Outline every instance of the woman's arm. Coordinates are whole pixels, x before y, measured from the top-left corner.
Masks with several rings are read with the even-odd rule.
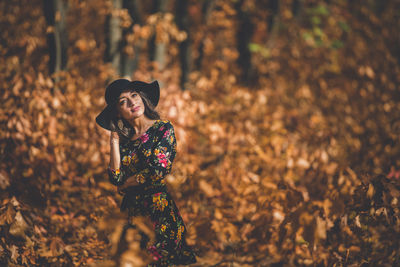
[[[119,194],[122,194],[127,192],[123,191],[129,187],[139,185],[138,181],[137,183],[136,175],[134,175],[129,177],[128,177],[123,184],[118,185],[117,189]]]
[[[151,181],[151,183],[164,183],[163,178],[170,172],[172,167],[172,163],[175,157],[176,153],[176,142],[173,125],[169,122],[160,127],[159,131],[155,137],[156,139],[152,145],[152,149],[147,151],[142,151],[143,157],[146,161],[147,167],[134,175],[126,179],[126,182],[121,186],[119,186],[119,190],[123,190],[130,186],[132,186],[145,183],[149,178]]]
[[[118,133],[112,131],[110,137],[110,161],[108,169],[109,179],[112,184],[117,185],[121,185],[124,181],[124,174],[120,167],[121,161],[120,163],[120,158],[119,141],[120,141]]]
[[[110,139],[110,168],[115,170],[120,168],[120,160],[119,141],[119,137],[117,132],[111,132]]]

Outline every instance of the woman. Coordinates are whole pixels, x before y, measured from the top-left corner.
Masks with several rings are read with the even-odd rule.
[[[160,94],[158,82],[147,83],[139,81],[131,81],[124,79],[117,79],[107,86],[105,96],[107,107],[97,116],[96,121],[101,127],[111,131],[110,144],[111,148],[108,172],[110,181],[118,187],[118,192],[124,196],[120,207],[121,211],[128,210],[128,216],[149,216],[153,223],[156,237],[155,244],[147,248],[155,261],[147,266],[170,266],[174,264],[188,264],[196,262],[196,258],[191,248],[187,245],[185,240],[186,228],[178,209],[167,189],[164,177],[170,172],[176,152],[176,143],[173,126],[169,120],[161,120],[159,115],[154,109],[158,103]]]

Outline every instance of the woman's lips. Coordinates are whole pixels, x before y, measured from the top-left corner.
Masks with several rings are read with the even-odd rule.
[[[130,110],[133,112],[134,112],[138,110],[139,110],[140,107],[136,107]]]

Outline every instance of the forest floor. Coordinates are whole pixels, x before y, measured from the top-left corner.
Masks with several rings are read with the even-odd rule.
[[[196,38],[204,41],[204,52],[197,70],[192,72],[185,91],[178,86],[181,70],[178,58],[178,40],[169,43],[168,68],[160,71],[143,51],[143,61],[134,74],[135,80],[160,80],[161,94],[158,112],[173,123],[178,144],[178,153],[166,182],[187,226],[187,241],[198,253],[198,266],[400,266],[400,89],[400,70],[398,46],[398,9],[392,9],[393,2],[378,16],[375,10],[342,1],[311,1],[319,4],[306,10],[301,21],[293,15],[289,3],[282,7],[281,26],[275,36],[255,36],[250,51],[254,80],[243,83],[239,77],[243,71],[237,63],[234,1],[222,0],[217,5],[206,28],[197,32],[205,35]],[[152,228],[147,220],[135,219],[136,229],[124,228],[128,217],[118,209],[122,198],[108,180],[106,169],[109,159],[109,133],[95,124],[95,117],[104,107],[104,85],[117,76],[110,63],[104,63],[104,21],[109,14],[108,1],[70,1],[69,24],[69,69],[52,75],[48,71],[47,33],[53,30],[47,26],[39,1],[3,2],[0,19],[3,32],[0,52],[5,61],[0,66],[0,103],[0,266],[141,266],[152,260],[141,249],[141,239],[153,240]],[[150,38],[155,21],[150,19],[148,24],[139,29],[143,36]],[[255,19],[261,33],[267,28],[262,12]],[[29,2],[33,10],[20,7]],[[192,11],[202,10],[195,6]]]

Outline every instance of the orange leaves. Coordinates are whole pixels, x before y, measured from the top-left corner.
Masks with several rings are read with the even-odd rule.
[[[10,224],[14,221],[14,218],[16,213],[10,201],[6,206],[6,208],[3,207],[3,211],[1,216],[0,219],[0,225],[4,225],[5,223]]]
[[[232,245],[240,241],[241,239],[238,235],[238,228],[231,223],[227,222],[222,222],[214,220],[213,222],[212,220],[212,225],[211,229],[214,230],[217,236],[219,243],[219,249],[223,249],[227,246]]]
[[[368,231],[367,219],[357,212],[348,217],[349,207],[366,209],[377,196],[376,186],[370,183],[364,191],[355,189],[362,184],[362,178],[340,158],[345,154],[343,139],[328,134],[332,132],[330,117],[322,112],[307,110],[313,108],[311,104],[304,105],[302,110],[290,107],[290,98],[283,103],[276,100],[282,97],[280,92],[271,93],[272,89],[260,90],[252,95],[243,88],[232,88],[230,94],[225,96],[209,90],[206,94],[198,92],[192,94],[194,104],[198,109],[192,116],[197,119],[199,126],[188,133],[196,138],[196,147],[192,142],[194,149],[187,152],[196,156],[187,157],[187,164],[196,164],[196,159],[206,158],[207,164],[199,165],[198,170],[189,181],[193,181],[193,191],[200,190],[215,207],[211,216],[211,229],[220,243],[215,246],[220,249],[231,242],[230,238],[231,230],[235,229],[243,242],[239,246],[246,252],[262,253],[262,244],[266,241],[268,251],[275,253],[275,261],[286,260],[283,255],[289,255],[299,263],[307,265],[322,263],[326,265],[337,260],[334,255],[357,262],[362,246],[356,239],[360,237],[359,231]],[[380,207],[372,211],[375,216],[380,216],[388,222],[388,207]],[[314,91],[308,86],[303,88],[302,97],[309,100],[314,99]],[[198,208],[191,210],[196,214],[204,214],[200,205],[189,202],[189,206]],[[386,202],[398,205],[397,198],[391,198],[384,194],[387,198]],[[358,123],[351,134],[363,133]],[[387,185],[387,190],[397,194],[397,189],[392,185]],[[215,196],[216,190],[222,196],[227,197],[224,202]],[[357,140],[352,138],[348,142],[357,149]],[[219,163],[217,154],[225,153],[224,160]],[[216,102],[209,96],[225,101],[226,105]],[[347,99],[346,92],[340,92],[342,98]],[[208,118],[202,115],[213,112]],[[197,236],[198,243],[205,241]],[[345,124],[357,122],[344,120]],[[232,228],[228,221],[239,228]],[[339,126],[342,121],[334,119]],[[260,100],[262,95],[266,95],[265,100]],[[392,171],[391,178],[397,172]],[[188,125],[196,125],[189,121]]]
[[[15,216],[11,225],[10,224],[9,233],[15,237],[25,238],[25,231],[27,230],[28,226],[20,211],[18,211]]]
[[[132,21],[126,9],[113,12],[128,32],[123,50],[129,56],[138,55],[140,64],[132,77],[145,80],[156,78],[164,82],[158,108],[163,116],[174,121],[179,146],[173,172],[167,180],[182,208],[192,243],[204,253],[208,266],[228,259],[235,265],[267,266],[272,265],[359,265],[367,262],[374,266],[393,265],[398,251],[400,180],[399,116],[397,42],[392,38],[399,29],[392,19],[397,10],[388,8],[379,17],[366,7],[351,6],[363,16],[353,16],[348,5],[323,4],[331,14],[309,16],[305,13],[292,14],[292,4],[282,2],[279,15],[285,26],[272,34],[267,27],[269,8],[261,1],[243,1],[242,7],[254,25],[255,33],[251,37],[249,66],[238,66],[237,61],[242,56],[238,48],[238,1],[206,1],[211,5],[190,3],[190,26],[187,32],[179,30],[171,13],[144,14],[142,24],[131,25]],[[123,257],[126,262],[139,260],[137,233],[130,231],[125,241],[121,239],[123,214],[118,213],[119,198],[113,186],[108,183],[104,172],[108,159],[108,133],[95,125],[94,118],[104,105],[104,85],[116,74],[103,62],[105,17],[112,12],[109,1],[69,1],[69,54],[68,71],[50,77],[47,73],[46,27],[41,6],[34,0],[29,9],[3,1],[10,13],[0,15],[5,43],[0,50],[5,63],[0,65],[0,79],[2,83],[0,118],[1,160],[0,183],[0,231],[7,236],[0,238],[0,254],[8,255],[12,264],[78,266],[93,263],[96,259],[107,256],[107,235],[117,232],[110,238],[116,252],[119,241],[128,242],[130,247]],[[179,90],[180,67],[177,44],[189,38],[192,42],[189,50],[194,62],[185,93]],[[160,73],[147,59],[147,43],[152,37],[165,44],[167,68]],[[248,71],[251,88],[238,85],[239,73]],[[297,32],[311,34],[311,39],[301,40]],[[323,45],[313,49],[307,44],[318,45],[319,38]],[[143,4],[144,10],[150,10],[151,2]],[[259,57],[263,49],[268,52],[268,57]],[[304,20],[310,22],[313,28],[302,24]],[[306,6],[320,4],[316,0]],[[354,31],[348,35],[349,24]]]
[[[42,247],[38,252],[41,257],[46,257],[44,258],[52,257],[56,257],[61,255],[64,251],[65,244],[64,244],[60,238],[56,237],[54,238],[52,238],[48,246],[43,244],[42,243]]]
[[[371,67],[372,66],[361,66],[358,71],[359,71],[360,75],[364,76],[368,76],[366,77],[373,79],[375,77],[375,73]]]
[[[8,174],[4,170],[0,170],[0,188],[1,190],[5,190],[10,184],[10,178]]]
[[[90,40],[84,39],[80,39],[75,42],[75,46],[81,51],[79,52],[86,52],[91,49],[94,49],[96,46],[96,41],[92,39]]]
[[[212,185],[203,180],[200,180],[199,182],[199,186],[202,191],[209,197],[214,197],[216,194],[216,190],[214,190]]]

